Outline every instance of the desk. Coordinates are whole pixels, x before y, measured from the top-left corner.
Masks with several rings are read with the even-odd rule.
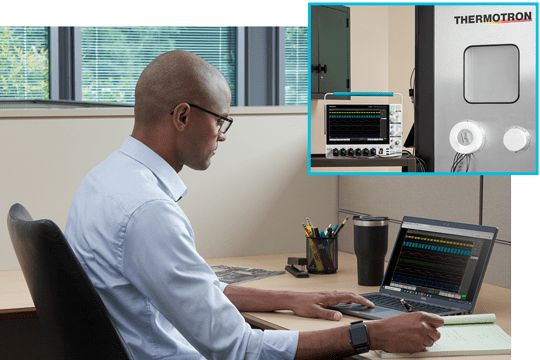
[[[365,287],[357,285],[356,260],[354,254],[339,252],[338,258],[339,262],[337,274],[325,275],[310,274],[310,278],[298,279],[287,273],[281,275],[244,283],[237,285],[268,290],[297,291],[329,291],[333,290],[363,293],[377,291],[378,287]],[[338,322],[315,319],[301,318],[288,311],[281,311],[268,313],[242,313],[248,323],[264,329],[285,329],[302,331],[327,329],[346,325],[353,321],[357,321],[357,318],[346,315]],[[0,275],[0,284],[10,284],[10,291],[4,291],[4,286],[0,286],[0,314],[10,314],[11,317],[22,316],[26,313],[35,311],[21,271],[2,271]],[[487,284],[483,284],[475,309],[475,313],[495,313],[497,317],[497,323],[507,334],[511,335],[511,290]],[[207,259],[208,265],[233,265],[260,268],[271,270],[284,270],[288,256],[305,257],[305,253],[290,254],[221,258]],[[446,359],[467,360],[505,360],[510,359],[510,355],[470,356],[448,357]],[[372,351],[361,357],[369,359],[380,359],[376,353]]]
[[[37,317],[37,314],[23,275],[21,270],[15,271],[0,271],[0,320],[26,318],[33,317]]]
[[[268,290],[299,291],[351,291],[357,293],[364,293],[377,291],[379,287],[367,287],[357,285],[356,259],[354,254],[339,252],[338,270],[336,274],[326,275],[310,274],[310,278],[298,279],[287,273],[281,275],[239,284],[238,286],[242,286]],[[338,322],[315,319],[301,318],[288,311],[267,313],[243,313],[246,321],[253,325],[266,329],[285,329],[303,331],[320,330],[343,326],[359,319],[346,315]],[[511,290],[487,284],[483,284],[474,312],[479,314],[484,313],[495,313],[497,317],[496,324],[500,326],[507,334],[511,335]],[[304,252],[296,254],[290,254],[207,259],[208,265],[233,265],[260,268],[271,270],[284,270],[288,256],[306,257]],[[467,360],[510,359],[510,355],[490,355],[488,356],[466,356],[446,357],[445,359]],[[359,358],[376,359],[381,359],[375,352],[371,351]]]
[[[33,359],[48,360],[52,360],[47,351],[45,337],[40,325],[37,313],[21,270],[17,271],[0,271],[0,359],[5,360]]]
[[[325,154],[311,154],[311,167],[385,167],[401,166],[403,172],[416,172],[416,160],[412,156],[406,155],[401,157],[389,158],[375,158],[371,159],[365,158],[327,159]]]

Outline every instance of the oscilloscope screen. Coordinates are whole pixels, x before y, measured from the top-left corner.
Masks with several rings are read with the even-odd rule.
[[[389,105],[366,105],[359,104],[355,105],[335,104],[326,105],[326,111],[327,127],[326,131],[327,137],[327,144],[389,144]]]

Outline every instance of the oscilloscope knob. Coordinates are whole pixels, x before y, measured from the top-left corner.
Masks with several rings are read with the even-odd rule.
[[[340,151],[340,155],[342,156],[346,156],[347,154],[345,149],[343,147]]]
[[[358,156],[362,156],[362,150],[359,148],[357,148],[355,152],[355,155]]]
[[[373,148],[370,150],[370,155],[373,156],[377,155],[376,154],[376,150],[377,149]]]
[[[335,155],[336,157],[339,156],[339,150],[336,148],[334,148],[332,152],[334,157]]]
[[[369,149],[367,148],[366,147],[363,151],[363,156],[369,156]]]
[[[354,155],[354,150],[351,148],[349,148],[347,152],[348,156],[353,157]]]

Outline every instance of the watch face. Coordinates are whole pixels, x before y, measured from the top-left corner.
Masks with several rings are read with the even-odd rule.
[[[354,324],[349,328],[349,332],[351,340],[351,344],[358,354],[363,353],[369,351],[369,338],[366,325],[362,323],[360,324]]]
[[[353,325],[353,327],[351,327],[351,338],[353,345],[363,345],[367,343],[367,333],[366,328],[364,324],[359,324],[357,325]]]

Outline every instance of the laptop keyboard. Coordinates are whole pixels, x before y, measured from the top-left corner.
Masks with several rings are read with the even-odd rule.
[[[380,294],[369,294],[365,295],[361,295],[365,298],[373,302],[375,305],[397,310],[402,311],[405,309],[403,305],[400,301],[400,299]],[[412,306],[415,311],[422,311],[437,314],[447,312],[452,309],[447,308],[423,303],[409,300],[406,300],[408,304]]]

